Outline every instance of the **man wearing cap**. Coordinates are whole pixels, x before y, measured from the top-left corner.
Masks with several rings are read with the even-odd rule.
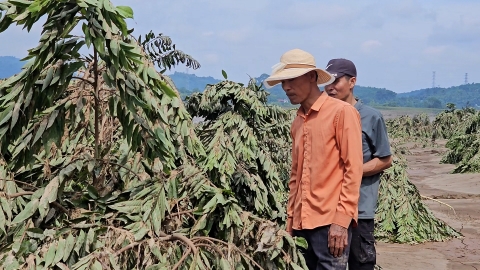
[[[293,143],[292,152],[292,166],[289,187],[287,231],[294,236],[305,237],[309,247],[303,251],[309,270],[332,269],[346,269],[350,245],[351,227],[355,225],[357,220],[359,191],[362,175],[362,150],[360,117],[358,111],[348,103],[332,98],[320,90],[319,85],[331,84],[335,78],[327,72],[316,67],[314,57],[305,51],[294,49],[283,54],[279,63],[273,67],[272,75],[263,82],[268,88],[280,83],[292,104],[300,104],[296,117],[291,126],[291,134]]]
[[[392,160],[389,141],[385,124],[381,113],[377,110],[371,107],[364,105],[361,100],[355,99],[353,92],[357,75],[356,68],[352,61],[345,59],[333,59],[328,62],[326,70],[336,78],[334,82],[325,86],[325,91],[331,96],[351,104],[360,112],[362,128],[363,168],[363,176],[360,191],[360,196],[358,210],[358,226],[352,229],[352,238],[348,264],[350,270],[373,270],[376,263],[376,255],[374,233],[374,216],[376,210],[380,178],[382,172],[391,166]]]

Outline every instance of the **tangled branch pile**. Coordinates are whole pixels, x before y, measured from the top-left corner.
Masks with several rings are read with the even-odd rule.
[[[424,113],[412,117],[405,115],[395,118],[386,120],[386,124],[389,134],[390,138],[395,139],[402,142],[413,141],[418,141],[422,142],[426,144],[433,142],[432,135],[432,126],[428,115]]]
[[[465,109],[463,110],[456,110],[444,113],[444,118],[453,119],[451,124],[457,128],[450,129],[454,131],[449,134],[450,136],[446,146],[449,150],[444,156],[441,161],[443,163],[453,164],[457,165],[453,172],[456,173],[480,172],[480,112],[470,109]]]
[[[106,0],[16,1],[0,2],[0,32],[15,23],[30,28],[41,18],[47,17],[39,46],[29,51],[29,61],[20,74],[0,83],[0,262],[5,269],[191,269],[301,269],[305,264],[295,245],[306,245],[303,241],[290,237],[281,227],[286,214],[276,194],[284,192],[283,178],[285,157],[274,151],[285,147],[289,142],[273,140],[276,136],[285,138],[285,127],[279,124],[290,116],[281,110],[265,106],[265,93],[253,84],[246,87],[229,82],[215,86],[211,96],[204,95],[199,104],[214,107],[207,126],[200,126],[197,137],[190,116],[167,78],[155,71],[152,60],[163,70],[181,62],[196,68],[199,63],[177,50],[167,37],[148,34],[143,41],[132,37],[124,19],[134,16],[129,7],[116,7]],[[84,37],[73,37],[69,32],[82,21]],[[86,44],[94,54],[84,57],[78,52]]]
[[[430,210],[426,207],[422,201],[421,195],[415,185],[409,181],[407,170],[407,162],[404,156],[400,152],[398,145],[394,144],[392,148],[394,155],[394,161],[392,167],[386,170],[383,174],[381,178],[377,211],[375,219],[377,224],[375,234],[378,239],[383,241],[401,243],[419,243],[429,241],[444,241],[461,235],[442,221],[436,218]]]

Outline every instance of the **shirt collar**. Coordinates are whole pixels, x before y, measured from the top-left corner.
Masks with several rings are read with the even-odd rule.
[[[363,103],[360,99],[356,98],[356,102],[357,101],[355,105],[354,106],[358,111],[363,105]]]
[[[307,115],[310,114],[311,111],[316,111],[318,112],[327,99],[328,97],[328,95],[324,92],[326,91],[322,91],[321,95],[320,95],[310,109],[310,110],[307,114]],[[305,115],[304,111],[301,106],[300,107],[297,111],[297,115],[305,118],[306,115]]]

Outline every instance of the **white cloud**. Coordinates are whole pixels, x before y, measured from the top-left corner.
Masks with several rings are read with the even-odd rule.
[[[382,44],[380,41],[376,40],[367,40],[361,44],[361,48],[363,52],[369,53],[374,51],[383,45]]]
[[[198,75],[220,77],[222,68],[227,71],[231,79],[244,82],[248,80],[247,74],[254,76],[270,71],[270,67],[277,63],[282,53],[293,48],[301,48],[315,55],[318,66],[325,66],[329,59],[340,57],[352,59],[358,67],[362,85],[382,87],[396,91],[408,91],[429,86],[432,69],[439,74],[463,74],[468,71],[470,80],[480,82],[480,19],[478,15],[480,1],[466,0],[453,1],[441,0],[432,1],[410,0],[401,1],[341,0],[334,2],[310,0],[247,0],[243,1],[229,0],[222,1],[206,0],[195,1],[187,0],[166,1],[148,0],[112,0],[117,5],[131,5],[135,14],[135,20],[128,20],[129,27],[135,27],[134,35],[147,34],[150,30],[170,36],[177,47],[200,61],[202,67],[194,72]],[[30,34],[15,27],[0,34],[0,55],[26,56],[28,49],[36,46],[40,35],[41,22]],[[458,79],[450,81],[447,76],[438,76],[440,85],[447,86],[456,84]],[[186,68],[180,65],[177,70],[183,72]],[[404,76],[412,79],[403,81]]]

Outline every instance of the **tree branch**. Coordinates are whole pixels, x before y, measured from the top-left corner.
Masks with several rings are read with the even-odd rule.
[[[0,181],[10,181],[22,184],[33,188],[37,189],[39,188],[31,184],[17,180],[13,179],[4,179],[0,178]]]
[[[185,214],[187,214],[191,213],[195,210],[191,209],[190,210],[180,211],[181,212],[172,213],[167,216],[172,217],[173,217]]]
[[[263,270],[264,268],[261,267],[254,259],[249,256],[244,252],[234,245],[223,241],[218,239],[207,237],[196,237],[192,239],[193,241],[198,239],[199,240],[208,240],[212,242],[217,242],[226,246],[230,248],[231,247],[241,254],[247,259],[251,261],[254,265]]]
[[[99,90],[99,81],[98,58],[98,51],[94,48],[93,70],[94,76],[94,81],[92,85],[94,88],[94,129],[95,127],[94,134],[95,146],[94,156],[97,161],[99,158],[99,122],[100,114],[99,109],[100,111]],[[100,188],[100,184],[97,178],[94,169],[93,174],[93,186],[98,189]]]
[[[194,243],[189,239],[185,236],[181,234],[175,233],[171,235],[168,235],[162,232],[160,233],[161,237],[158,237],[157,240],[162,241],[173,241],[178,240],[184,242],[194,253],[195,255],[198,251],[198,250]],[[115,252],[115,256],[117,256],[124,252],[137,246],[142,244],[151,239],[144,239],[144,240],[137,242],[130,243],[130,244]]]
[[[87,79],[76,76],[72,76],[72,79],[77,79],[89,84],[93,87],[95,87],[94,83],[90,81]]]

